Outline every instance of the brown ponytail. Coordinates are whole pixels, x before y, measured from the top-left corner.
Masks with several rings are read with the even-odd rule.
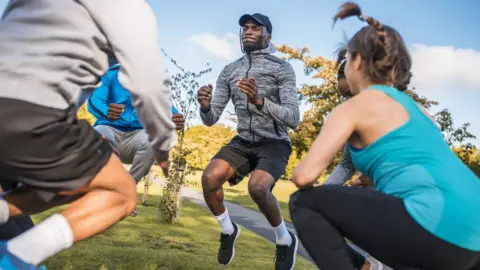
[[[398,87],[398,89],[402,91],[406,89],[410,80],[411,75],[410,71],[411,65],[411,58],[401,37],[395,29],[385,26],[375,19],[369,16],[365,16],[358,5],[352,2],[345,2],[333,19],[335,24],[338,19],[344,19],[353,16],[357,17],[362,21],[368,22],[369,26],[363,28],[355,34],[348,43],[347,48],[352,54],[359,53],[367,65],[367,72],[371,81],[380,82],[391,83]]]

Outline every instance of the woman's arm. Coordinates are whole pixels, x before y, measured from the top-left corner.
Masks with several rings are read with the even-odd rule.
[[[315,140],[307,154],[301,161],[295,170],[293,180],[297,187],[302,188],[310,187],[320,176],[338,152],[344,145],[355,130],[355,103],[356,105],[355,98],[353,98],[340,105],[333,110],[328,118],[325,122],[320,133]]]

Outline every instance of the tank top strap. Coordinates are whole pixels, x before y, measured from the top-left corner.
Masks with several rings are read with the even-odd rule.
[[[406,93],[402,92],[395,88],[391,86],[385,85],[371,85],[371,86],[366,89],[369,90],[376,90],[384,92],[387,95],[396,101],[405,108],[412,118],[417,118],[420,114],[424,115],[418,107],[417,103],[409,96]]]

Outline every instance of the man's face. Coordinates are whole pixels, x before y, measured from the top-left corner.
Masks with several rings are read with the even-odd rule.
[[[245,51],[252,51],[262,49],[266,47],[271,38],[267,31],[265,27],[256,24],[252,21],[247,21],[244,25],[242,29],[242,40],[243,46]]]
[[[337,87],[339,92],[341,96],[348,98],[351,96],[350,88],[349,86],[346,78],[340,78],[342,79],[338,79]]]

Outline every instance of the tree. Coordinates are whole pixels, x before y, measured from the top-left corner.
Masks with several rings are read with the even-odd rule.
[[[300,49],[292,48],[286,45],[277,46],[277,50],[283,54],[282,58],[288,61],[294,60],[301,61],[304,65],[304,71],[306,75],[318,80],[319,84],[313,85],[305,84],[300,87],[299,92],[299,96],[300,100],[308,102],[312,105],[312,108],[304,113],[304,118],[295,132],[291,132],[292,145],[298,158],[300,158],[310,147],[322,127],[324,121],[331,111],[344,100],[338,93],[336,89],[337,80],[336,76],[335,61],[320,56],[312,57],[308,48],[305,47]],[[446,141],[452,147],[457,146],[454,150],[461,159],[473,169],[480,167],[478,159],[474,154],[476,150],[475,146],[465,141],[476,137],[468,131],[469,123],[464,124],[457,128],[453,125],[453,118],[448,110],[444,109],[435,114],[434,116],[442,131]],[[430,100],[417,94],[414,88],[406,91],[410,96],[428,110],[438,105],[438,102]],[[327,169],[329,173],[338,162],[342,153],[339,153],[331,164]]]
[[[219,151],[221,147],[228,143],[237,133],[236,131],[229,127],[221,124],[219,124],[209,127],[202,125],[198,125],[191,128],[186,131],[184,140],[185,140],[184,144],[188,146],[189,149],[193,149],[185,156],[190,168],[197,170],[203,170],[208,164],[215,154]]]
[[[290,162],[298,161],[310,147],[320,130],[325,119],[334,108],[344,100],[338,93],[336,89],[336,75],[335,62],[320,56],[312,57],[308,48],[295,49],[285,45],[277,46],[277,51],[283,53],[283,59],[289,61],[296,60],[304,63],[304,74],[320,81],[317,85],[304,84],[298,89],[300,101],[310,103],[313,107],[304,113],[302,121],[294,132],[290,132],[290,137],[292,142],[293,152],[297,157],[290,157]],[[341,158],[342,152],[339,152],[336,156],[331,165],[327,168],[327,172],[331,171]],[[284,177],[292,173],[291,171],[287,169]]]
[[[181,189],[185,182],[185,177],[195,172],[188,166],[187,157],[192,153],[193,149],[184,144],[185,134],[185,130],[189,129],[192,121],[198,113],[198,104],[196,98],[196,92],[199,87],[198,79],[208,73],[212,71],[207,62],[207,68],[198,72],[185,71],[175,60],[168,56],[166,52],[162,50],[165,56],[174,66],[179,72],[170,75],[171,82],[172,98],[174,104],[184,116],[185,120],[185,128],[178,132],[178,143],[171,153],[171,164],[169,172],[169,176],[166,180],[166,184],[163,190],[163,195],[158,204],[160,216],[163,220],[169,223],[174,223],[179,217],[181,201]]]

